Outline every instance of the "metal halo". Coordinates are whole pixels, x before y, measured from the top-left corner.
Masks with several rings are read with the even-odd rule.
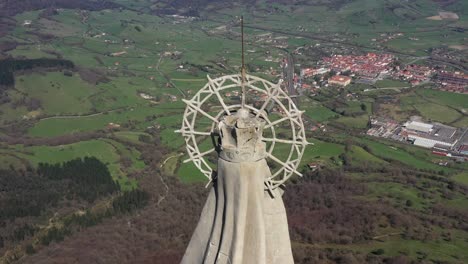
[[[246,75],[245,85],[248,90],[261,94],[266,97],[261,107],[257,108],[249,105],[245,105],[252,113],[266,120],[265,130],[269,129],[271,134],[271,138],[263,138],[262,140],[269,144],[267,151],[267,161],[279,164],[280,168],[272,171],[272,176],[265,180],[265,187],[271,191],[282,185],[294,174],[302,176],[297,170],[304,153],[305,147],[309,144],[306,139],[304,125],[302,119],[302,113],[291,99],[280,87],[281,83],[275,84],[261,78],[250,75]],[[203,136],[204,137],[212,136],[216,131],[217,125],[222,115],[229,115],[241,108],[241,104],[226,105],[221,92],[227,89],[231,89],[241,87],[242,79],[242,75],[236,74],[212,79],[208,76],[208,83],[190,100],[183,100],[187,106],[185,110],[181,129],[175,132],[181,133],[185,140],[187,152],[190,157],[184,163],[192,161],[197,168],[211,181],[213,176],[213,170],[210,165],[205,156],[216,151],[216,146],[206,151],[200,152],[197,137]],[[284,139],[278,138],[274,127],[284,122],[288,123],[291,130],[291,137]],[[277,143],[286,144],[290,144],[289,153],[285,160],[278,158],[273,153]],[[212,98],[217,99],[221,108],[216,115],[212,115],[201,108]],[[213,122],[210,129],[207,125],[206,131],[196,131],[195,126],[200,117],[207,118]],[[271,104],[276,105],[276,111],[280,112],[283,117],[272,121],[264,110]]]

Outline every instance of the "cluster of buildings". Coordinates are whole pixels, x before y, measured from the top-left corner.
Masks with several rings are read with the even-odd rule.
[[[413,86],[431,82],[438,84],[441,90],[460,93],[468,93],[468,74],[461,72],[449,72],[443,69],[439,69],[423,65],[411,64],[401,67],[395,64],[396,58],[390,54],[384,54],[368,53],[365,55],[334,55],[330,57],[326,57],[317,63],[318,67],[305,68],[301,69],[298,83],[306,90],[310,90],[319,89],[321,84],[325,86],[328,84],[340,86],[345,86],[351,83],[352,77],[359,77],[358,82],[372,84],[381,79],[388,78],[403,80],[407,81]],[[312,85],[303,80],[313,77]],[[327,77],[330,77],[326,83]]]
[[[420,65],[415,65],[411,64],[401,69],[397,66],[397,70],[393,73],[393,77],[404,80],[406,80],[414,86],[422,83],[426,83],[432,80],[435,83],[439,84],[439,88],[446,91],[460,93],[468,93],[468,74],[459,71],[451,72],[444,70],[436,69],[428,66]]]
[[[414,86],[426,82],[430,81],[431,77],[434,73],[435,72],[433,68],[427,66],[410,64],[401,69],[399,68],[401,67],[396,67],[396,71],[393,74],[394,77],[398,79],[402,79],[407,81]]]
[[[365,55],[358,56],[348,55],[347,56],[341,55],[335,55],[331,57],[327,57],[323,58],[321,64],[330,69],[338,73],[343,72],[350,72],[363,78],[368,78],[370,79],[377,78],[379,75],[388,73],[393,70],[393,62],[395,61],[395,57],[390,54],[384,54],[368,53]]]
[[[278,48],[288,48],[288,43],[289,37],[285,36],[276,36],[272,33],[263,33],[265,34],[261,34],[254,36],[254,40],[256,43],[260,43],[272,45]]]
[[[317,82],[324,82],[325,73],[330,75],[325,85],[326,86],[331,85],[344,87],[350,84],[353,76],[359,76],[360,79],[366,82],[374,82],[378,78],[382,78],[393,70],[393,63],[395,60],[394,56],[390,54],[384,54],[368,53],[365,55],[356,56],[352,55],[335,55],[331,57],[325,57],[317,64],[321,67],[313,68],[302,68],[300,74],[300,82],[303,89],[315,92],[315,90],[320,88]],[[313,86],[301,81],[305,79],[316,76],[322,76],[318,79],[314,78]]]
[[[417,146],[432,149],[432,153],[439,155],[459,158],[464,159],[468,159],[468,128],[461,129],[444,125],[440,123],[431,123],[423,122],[419,119],[413,119],[408,121],[403,124],[400,124],[395,121],[383,118],[371,118],[371,127],[366,133],[371,136],[386,138],[404,142],[409,142]]]
[[[380,34],[380,36],[381,37],[372,39],[373,42],[376,42],[385,43],[392,40],[399,38],[404,36],[404,34],[400,32],[401,33],[384,33]]]
[[[402,141],[402,139],[399,135],[399,134],[401,130],[401,125],[397,122],[393,120],[388,119],[379,117],[378,118],[374,117],[371,117],[371,128],[367,131],[367,135],[378,137],[386,138],[395,140]]]
[[[461,93],[468,93],[468,74],[456,71],[457,72],[438,71],[434,78],[434,81],[439,84],[441,89],[447,91]]]
[[[428,148],[432,148],[437,147],[441,149],[445,149],[449,150],[453,148],[460,138],[461,134],[459,130],[456,128],[448,126],[438,123],[426,123],[419,121],[408,121],[402,125],[402,129],[400,135],[406,140],[418,146]]]
[[[300,76],[300,80],[317,76],[321,76],[318,80],[314,80],[314,87],[304,82],[301,82],[302,88],[310,90],[312,91],[321,87],[316,82],[323,82],[326,74],[330,75],[325,85],[325,86],[332,85],[345,87],[350,84],[353,76],[359,76],[360,80],[365,82],[374,83],[378,78],[382,78],[392,72],[395,58],[392,54],[384,54],[368,53],[365,55],[356,56],[352,55],[334,55],[330,57],[325,57],[318,63],[319,67],[315,68],[305,68],[301,69]]]
[[[321,67],[323,68],[307,68],[301,69],[300,76],[304,78],[312,77],[318,75],[322,75],[326,73],[330,72],[330,69]]]

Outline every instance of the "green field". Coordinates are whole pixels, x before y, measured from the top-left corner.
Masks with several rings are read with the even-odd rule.
[[[82,117],[59,117],[46,119],[42,120],[29,130],[29,134],[32,136],[41,137],[50,137],[81,132],[105,129],[108,124],[111,123],[122,125],[131,121],[137,123],[138,128],[142,130],[148,126],[158,122],[158,118],[156,118],[154,122],[146,121],[146,117],[174,111],[182,111],[182,104],[168,104],[166,109],[164,106],[156,107],[148,105],[136,106],[138,107],[100,113]]]
[[[306,115],[313,120],[317,122],[323,122],[338,116],[339,115],[324,106],[311,103],[306,102],[308,103],[303,103],[303,105],[302,109],[307,112],[304,114]]]
[[[400,107],[402,111],[416,111],[417,114],[422,116],[427,120],[449,124],[461,118],[463,116],[455,109],[463,109],[468,106],[464,100],[468,98],[466,95],[459,95],[451,93],[437,91],[426,89],[420,89],[413,93],[405,94],[400,97]]]
[[[371,154],[362,148],[358,146],[352,146],[349,155],[352,161],[353,166],[354,165],[359,164],[364,164],[370,166],[377,165],[381,166],[382,165],[388,165],[388,162],[385,161]]]
[[[466,173],[462,173],[454,176],[451,178],[455,181],[468,186],[468,173],[464,172]]]
[[[466,94],[459,94],[448,92],[431,89],[420,89],[415,92],[420,95],[421,95],[431,101],[441,104],[453,107],[460,109],[464,109],[468,108],[468,95]]]
[[[425,103],[427,104],[414,105],[415,109],[423,116],[427,119],[429,120],[446,123],[450,123],[456,120],[460,117],[460,114],[456,111],[445,106],[436,105],[432,104],[429,104]]]
[[[344,146],[337,144],[325,142],[314,139],[308,139],[309,142],[314,144],[306,147],[304,154],[304,157],[301,162],[299,168],[303,168],[310,162],[318,162],[323,164],[327,164],[332,166],[336,166],[337,164],[329,159],[333,158],[338,160],[338,156],[344,152]]]
[[[440,166],[435,164],[428,161],[429,155],[425,150],[413,148],[411,154],[400,147],[396,147],[391,145],[384,144],[370,139],[361,138],[357,140],[370,148],[372,152],[372,154],[383,159],[388,159],[397,161],[402,163],[410,167],[420,169],[450,172],[451,170],[445,167]]]
[[[177,173],[182,181],[186,183],[199,182],[208,182],[208,179],[196,168],[194,164],[190,162],[191,163],[184,163],[180,165],[177,171]]]
[[[141,132],[123,131],[119,131],[114,133],[114,135],[118,138],[123,140],[128,141],[135,144],[142,144],[142,142],[140,140],[140,136],[146,136],[150,138],[151,140],[151,135]]]
[[[333,246],[329,248],[345,249],[343,248],[354,250],[360,252],[364,251],[367,252],[371,252],[378,249],[384,249],[385,255],[394,256],[403,255],[401,254],[407,255],[415,259],[426,257],[443,261],[447,261],[450,263],[464,263],[461,260],[468,258],[468,254],[464,250],[468,245],[465,239],[468,234],[466,232],[462,232],[455,230],[447,230],[454,233],[454,240],[449,243],[443,240],[425,242],[416,240],[409,240],[401,238],[401,236],[391,236],[380,241],[374,241],[370,243],[359,243],[349,246]],[[321,248],[328,248],[326,246]]]
[[[16,83],[16,92],[29,97],[39,99],[42,103],[43,114],[48,115],[82,114],[90,112],[92,106],[89,98],[93,96],[93,94],[97,92],[96,88],[84,82],[77,76],[68,77],[59,72],[44,74],[34,74],[17,78]]]
[[[139,159],[139,154],[135,149],[128,150],[122,145],[114,141],[108,140],[93,140],[89,141],[83,141],[79,143],[51,147],[47,146],[39,146],[27,147],[19,145],[7,150],[0,150],[0,153],[5,154],[0,157],[0,164],[7,164],[12,158],[11,153],[18,157],[15,162],[21,162],[20,158],[29,161],[34,167],[41,163],[59,163],[78,158],[90,156],[96,157],[108,166],[112,176],[118,181],[124,190],[135,188],[137,184],[136,180],[127,178],[127,172],[141,170],[146,166]],[[120,161],[121,156],[130,157],[132,164],[129,171],[125,171],[121,166]]]
[[[454,126],[459,127],[468,127],[468,117],[465,117],[461,119],[456,121],[457,122],[451,124]]]
[[[368,127],[369,117],[368,115],[360,115],[362,116],[354,117],[341,117],[336,120],[336,122],[343,124],[348,127],[359,129],[364,129]]]

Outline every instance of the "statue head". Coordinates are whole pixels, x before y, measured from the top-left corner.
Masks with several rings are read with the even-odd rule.
[[[220,136],[219,157],[230,162],[235,162],[256,161],[265,158],[266,154],[265,149],[265,144],[262,140],[263,127],[265,126],[265,121],[262,119],[253,115],[249,110],[242,108],[235,113],[224,116],[220,122],[218,127]]]

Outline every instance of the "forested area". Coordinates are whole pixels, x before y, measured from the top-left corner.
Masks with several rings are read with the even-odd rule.
[[[7,16],[12,16],[25,11],[33,10],[37,10],[51,8],[67,8],[72,9],[95,10],[110,9],[119,7],[119,5],[108,1],[100,1],[82,0],[78,1],[70,0],[25,0],[23,1],[4,1],[0,2],[0,15]]]
[[[7,87],[14,86],[15,82],[14,74],[16,71],[20,71],[31,70],[35,68],[46,68],[69,69],[74,69],[74,63],[68,60],[60,59],[51,59],[47,58],[33,59],[15,59],[7,58],[9,59],[0,60],[0,89],[2,86]]]
[[[153,148],[142,148],[143,158],[149,169],[138,174],[140,189],[118,193],[118,185],[113,182],[106,165],[95,158],[76,159],[62,164],[39,164],[38,168],[24,171],[7,171],[0,174],[1,186],[8,186],[3,191],[8,195],[0,197],[0,205],[11,215],[9,219],[2,219],[0,245],[8,247],[14,241],[23,241],[24,252],[29,255],[19,263],[62,263],[71,255],[80,262],[96,260],[106,263],[179,263],[198,220],[207,190],[198,184],[183,185],[176,177],[161,175],[159,162],[163,154]],[[328,168],[305,172],[303,178],[295,178],[288,182],[284,198],[296,263],[414,263],[415,256],[404,250],[391,254],[386,247],[360,250],[357,245],[372,243],[382,236],[393,236],[405,243],[416,241],[423,243],[449,243],[455,239],[456,232],[468,230],[468,211],[448,204],[459,196],[468,194],[467,188],[434,171],[417,170],[396,164],[386,165],[359,163],[351,154],[355,145],[350,141],[340,157],[343,167],[334,169]],[[397,184],[418,190],[417,197],[424,201],[433,201],[424,206],[418,204],[418,199],[406,199],[383,192],[375,194],[375,185]],[[55,208],[60,212],[59,223],[45,230],[39,230],[37,219],[49,208]],[[421,252],[417,257],[419,263],[430,258]],[[94,210],[91,201],[105,201]],[[36,245],[27,241],[33,236],[39,239]],[[17,197],[12,195],[21,184],[23,192],[19,191]],[[22,219],[13,225],[11,219]],[[89,244],[90,238],[95,243]]]
[[[390,230],[404,241],[416,240],[430,243],[436,241],[450,241],[453,237],[452,231],[439,232],[440,228],[468,230],[468,215],[465,210],[458,210],[440,203],[436,203],[425,211],[415,209],[413,204],[403,201],[401,205],[395,203],[395,198],[384,195],[376,200],[362,198],[370,196],[371,191],[364,182],[350,177],[350,173],[341,169],[325,169],[314,172],[310,171],[301,178],[297,178],[290,182],[283,197],[287,211],[295,261],[300,264],[317,263],[417,263],[407,252],[402,251],[393,256],[388,256],[384,247],[370,250],[350,250],[347,246],[353,247],[362,243],[372,243],[385,230]],[[78,261],[97,260],[106,263],[162,263],[166,264],[179,263],[198,220],[207,192],[201,184],[185,185],[173,177],[159,176],[159,172],[155,171],[140,179],[142,191],[129,192],[128,196],[115,199],[112,205],[112,213],[122,212],[122,217],[115,218],[103,217],[95,224],[88,225],[86,221],[97,221],[89,212],[73,220],[88,228],[73,234],[69,239],[57,244],[53,244],[26,259],[23,263],[47,263],[43,261],[62,261],[68,256],[75,256]],[[383,170],[379,182],[400,182],[410,186],[416,184],[415,177],[424,177],[409,171]],[[435,180],[419,180],[441,189],[448,197],[465,190],[449,184],[438,184]],[[417,262],[428,260],[426,255],[421,254]],[[133,208],[133,214],[128,214],[127,208]],[[85,243],[90,239],[94,240],[94,244]],[[114,242],[109,246],[108,241]]]
[[[120,187],[112,178],[105,164],[93,157],[88,157],[81,159],[76,159],[60,164],[39,164],[37,169],[29,168],[25,171],[6,170],[0,171],[0,250],[8,242],[20,241],[34,234],[38,229],[36,225],[41,217],[48,215],[53,211],[68,211],[88,205],[97,199],[118,192]],[[135,205],[128,205],[133,209]]]
[[[458,195],[468,195],[467,188],[437,176],[400,167],[389,166],[383,167],[349,165],[337,170],[325,169],[306,173],[302,179],[293,180],[286,191],[284,199],[288,214],[291,238],[297,245],[293,247],[296,263],[321,263],[325,262],[344,263],[417,263],[407,250],[402,250],[394,257],[384,257],[387,250],[381,247],[364,254],[361,250],[349,251],[346,245],[359,249],[357,245],[380,241],[379,237],[395,236],[403,242],[418,241],[425,243],[443,243],[453,240],[453,230],[468,231],[468,211],[448,204]],[[383,192],[373,198],[375,192],[369,187],[375,182],[382,184],[398,184],[420,190],[418,197],[434,202],[423,208],[417,208],[415,202]],[[418,256],[418,262],[431,261],[424,252]],[[349,176],[354,172],[365,173],[366,177],[358,179]],[[313,245],[337,245],[325,249]],[[445,202],[435,200],[438,195],[442,196]],[[449,263],[442,261],[436,261],[436,263]]]
[[[39,236],[40,246],[47,246],[53,242],[60,242],[64,240],[66,236],[69,236],[82,229],[92,227],[101,223],[106,219],[111,217],[130,213],[147,205],[149,197],[148,193],[137,189],[126,192],[124,192],[112,200],[112,206],[99,211],[95,211],[87,210],[83,213],[75,213],[70,216],[65,217],[63,220],[63,225],[58,227],[54,226],[46,231],[43,235]],[[35,248],[31,246],[35,252]]]
[[[41,163],[38,165],[37,172],[39,175],[51,180],[70,180],[74,185],[71,189],[73,190],[67,194],[73,194],[78,196],[82,199],[92,202],[98,197],[102,195],[110,194],[120,189],[118,183],[114,181],[106,165],[104,164],[96,158],[92,157],[86,157],[83,159],[77,159],[66,162],[62,164],[53,164]]]

